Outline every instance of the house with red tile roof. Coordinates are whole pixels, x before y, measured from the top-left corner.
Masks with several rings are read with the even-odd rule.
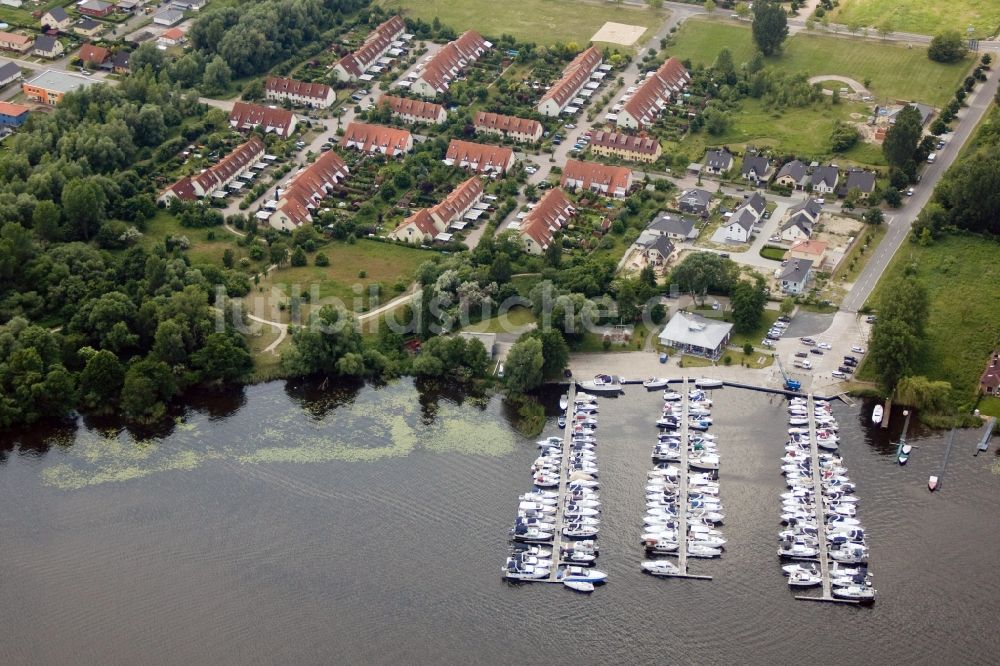
[[[378,103],[382,105],[388,105],[391,110],[393,116],[409,123],[440,124],[446,121],[447,114],[443,106],[436,103],[383,94]]]
[[[376,27],[361,46],[355,51],[341,58],[333,67],[334,77],[341,81],[355,81],[383,56],[390,49],[392,44],[405,30],[405,24],[402,18],[396,15]]]
[[[163,32],[157,39],[158,46],[170,47],[175,46],[181,43],[185,37],[185,32],[182,28],[174,27]]]
[[[478,173],[503,175],[513,167],[515,159],[512,148],[486,144],[482,144],[454,139],[450,143],[444,160],[445,164],[452,165]]]
[[[293,230],[305,224],[313,222],[313,213],[323,199],[327,198],[334,190],[336,185],[349,175],[349,170],[342,158],[333,151],[327,151],[320,154],[312,164],[305,167],[293,176],[284,190],[280,192],[276,209],[268,221],[272,227],[283,230]]]
[[[224,188],[245,172],[265,155],[265,145],[259,138],[255,137],[239,146],[216,164],[194,176],[185,176],[166,189],[159,197],[159,201],[166,203],[175,198],[190,201],[211,196],[215,192]]]
[[[586,190],[599,193],[605,196],[624,199],[632,185],[632,172],[628,167],[614,166],[609,166],[593,162],[580,161],[570,159],[564,167],[560,183],[563,188]]]
[[[655,162],[662,155],[662,150],[659,140],[654,137],[640,136],[632,136],[627,134],[612,132],[596,131],[591,138],[590,149],[595,154],[607,157],[613,157],[628,161],[644,162],[649,163]]]
[[[497,135],[522,143],[533,143],[538,141],[542,138],[543,130],[542,124],[535,120],[500,114],[480,111],[476,113],[473,123],[476,133],[481,133]]]
[[[651,125],[671,100],[676,98],[690,81],[690,75],[679,59],[671,57],[654,72],[650,73],[618,113],[617,126],[621,128],[637,130]]]
[[[274,107],[264,106],[238,101],[234,105],[229,117],[229,121],[232,128],[238,131],[247,131],[260,127],[266,133],[274,133],[283,138],[290,136],[297,125],[296,116],[290,111]]]
[[[35,39],[28,35],[17,33],[12,33],[4,31],[0,31],[0,49],[18,52],[19,53],[25,53],[31,50],[34,46]]]
[[[552,242],[555,235],[575,214],[576,210],[572,202],[562,190],[558,188],[549,189],[545,194],[520,223],[518,233],[526,252],[538,255],[544,253]]]
[[[467,66],[479,59],[492,45],[477,32],[471,30],[464,33],[457,39],[445,45],[424,67],[410,87],[411,91],[423,97],[432,98],[448,90],[451,84]]]
[[[421,209],[412,214],[398,227],[391,233],[392,237],[409,242],[420,243],[431,241],[439,233],[445,232],[452,223],[460,221],[481,199],[484,191],[482,180],[474,175],[459,185],[443,200],[433,207]]]
[[[311,83],[279,77],[269,77],[265,84],[265,95],[268,100],[277,101],[288,101],[293,105],[314,108],[327,108],[333,104],[336,99],[336,95],[330,86],[320,83]]]
[[[84,63],[89,63],[93,65],[98,66],[102,64],[110,57],[111,53],[107,48],[88,43],[83,45],[78,53],[80,60]]]
[[[596,47],[592,46],[576,56],[572,62],[564,69],[562,75],[541,98],[537,106],[539,113],[552,117],[558,116],[576,96],[601,64],[603,59],[601,52]]]
[[[1000,351],[994,351],[981,377],[979,386],[982,393],[989,395],[1000,395]]]
[[[383,154],[389,157],[400,156],[412,150],[413,146],[412,134],[407,130],[378,125],[356,122],[350,122],[339,144],[343,147],[356,149],[371,154]]]

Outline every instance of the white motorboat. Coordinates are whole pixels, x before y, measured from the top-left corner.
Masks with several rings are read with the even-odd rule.
[[[539,492],[525,493],[519,496],[519,501],[527,501],[545,504],[554,505],[558,503],[558,494],[554,493],[538,491]]]
[[[816,558],[819,552],[817,548],[794,542],[792,543],[786,543],[779,547],[777,551],[779,557],[789,559],[809,559]]]
[[[574,524],[563,526],[562,533],[566,538],[591,538],[597,535],[599,531],[598,527],[594,525]]]
[[[548,448],[552,448],[561,449],[562,445],[562,438],[553,436],[537,442],[538,447],[543,449]]]
[[[789,424],[793,426],[797,426],[808,425],[809,421],[808,417],[791,416],[789,419]]]
[[[528,501],[523,501],[519,503],[518,510],[521,511],[535,511],[541,513],[556,513],[557,507],[553,504],[545,504]]]
[[[788,578],[788,585],[794,587],[812,587],[822,584],[822,577],[817,573],[805,571],[797,571],[790,574]]]
[[[704,534],[696,533],[690,535],[689,545],[708,548],[723,549],[727,542],[723,537]]]
[[[506,565],[500,568],[504,578],[511,580],[537,580],[547,578],[550,574],[550,569],[542,568],[537,568],[531,565],[521,564],[512,558],[508,558]]]
[[[586,582],[594,584],[604,583],[608,577],[608,573],[595,569],[576,566],[566,566],[559,569],[557,573],[557,579],[564,581],[573,581]]]
[[[606,395],[616,395],[621,394],[623,390],[618,377],[606,375],[598,375],[591,381],[586,381],[578,382],[578,387],[591,394]]]
[[[577,551],[588,552],[597,556],[599,549],[595,540],[577,540],[567,544],[563,544],[560,550],[564,553],[576,550]]]
[[[668,378],[654,377],[650,377],[643,382],[643,386],[648,390],[658,390],[668,386],[669,382]]]
[[[594,564],[597,559],[595,554],[582,551],[572,550],[562,554],[559,559],[559,564],[564,565],[590,566]]]
[[[689,457],[688,462],[689,467],[693,469],[704,470],[715,470],[719,469],[720,459],[718,455],[712,454],[704,454],[694,457]]]
[[[560,396],[559,402],[559,406],[560,410],[565,411],[569,405],[567,393]]]
[[[564,586],[578,593],[590,593],[594,591],[595,587],[593,583],[584,581],[574,580],[563,581]]]
[[[816,574],[819,570],[817,564],[807,564],[795,563],[795,564],[782,565],[782,571],[785,576],[789,576],[794,574],[797,572],[811,574]]]
[[[531,527],[523,525],[517,525],[511,531],[512,538],[516,541],[524,543],[547,543],[553,541],[553,533],[544,531],[536,527]]]
[[[531,555],[540,559],[551,559],[553,549],[535,545],[515,545],[513,553],[514,555],[523,554]]]
[[[663,392],[663,400],[667,402],[673,402],[680,401],[683,397],[680,393],[673,391],[668,390]]]
[[[713,558],[720,557],[722,553],[721,549],[700,544],[696,542],[688,541],[686,546],[687,556],[694,558]]]
[[[597,400],[597,396],[586,393],[581,391],[577,393],[574,399],[574,404],[588,403],[592,403],[596,404]]]
[[[851,599],[863,602],[867,601],[869,602],[874,600],[877,592],[874,588],[866,586],[853,585],[845,587],[837,587],[832,590],[833,596],[845,599]]]
[[[572,505],[568,505],[565,510],[564,515],[565,516],[576,518],[577,517],[594,517],[599,516],[600,512],[598,509],[590,507],[585,507],[574,504]]]
[[[833,561],[838,562],[852,564],[863,564],[867,562],[868,556],[868,551],[866,547],[858,545],[846,546],[829,550],[828,555]]]
[[[723,381],[719,379],[705,378],[704,377],[695,380],[695,386],[700,389],[715,389],[723,387]]]
[[[655,554],[669,554],[676,553],[679,548],[679,544],[676,539],[671,539],[663,537],[665,538],[652,539],[645,541],[645,547],[648,552]]]
[[[668,560],[650,560],[641,562],[641,569],[645,572],[655,576],[669,576],[678,574],[680,570],[676,565]]]
[[[552,564],[552,560],[549,558],[539,558],[536,556],[529,553],[523,553],[519,552],[513,554],[510,559],[512,559],[522,565],[527,565],[535,567],[537,569],[542,568],[551,570]]]
[[[883,416],[884,409],[881,404],[877,404],[874,408],[871,416],[872,422],[876,425],[880,424],[882,420]]]

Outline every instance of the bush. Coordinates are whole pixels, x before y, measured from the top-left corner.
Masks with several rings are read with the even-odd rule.
[[[324,267],[331,265],[329,259],[325,253],[319,252],[315,257],[314,262],[315,266]]]
[[[723,361],[724,365],[728,366],[732,364],[732,357],[728,354],[727,354],[723,357]]]
[[[957,31],[949,31],[937,35],[933,38],[928,48],[928,58],[936,62],[949,63],[956,62],[964,58],[967,54],[967,48],[965,42]]]

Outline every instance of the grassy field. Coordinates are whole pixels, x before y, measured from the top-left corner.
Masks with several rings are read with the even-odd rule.
[[[971,402],[987,358],[1000,339],[1000,300],[997,296],[997,286],[1000,282],[1000,267],[996,260],[1000,253],[1000,243],[972,236],[951,236],[926,247],[910,244],[904,245],[892,261],[870,300],[870,304],[876,305],[890,283],[910,267],[929,290],[931,304],[925,351],[915,361],[915,372],[935,380],[949,381],[953,385],[956,404]]]
[[[226,249],[232,249],[236,262],[247,255],[247,250],[236,245],[234,236],[223,227],[205,228],[190,228],[182,227],[174,216],[159,208],[154,218],[147,223],[141,243],[147,250],[162,243],[169,236],[186,236],[190,243],[188,253],[192,264],[207,263],[222,267],[222,256]]]
[[[974,36],[981,38],[995,35],[1000,27],[1000,4],[994,0],[949,0],[945,2],[938,0],[840,0],[840,5],[831,15],[831,21],[848,25],[854,23],[863,26],[873,26],[888,18],[896,31],[933,35],[945,30],[956,30],[965,36],[968,26],[974,27]]]
[[[512,328],[516,329],[536,321],[532,311],[526,307],[516,306],[511,308],[503,317],[498,316],[472,324],[464,329],[465,331],[476,332],[495,333],[512,332]]]
[[[990,396],[982,397],[977,405],[977,407],[983,415],[1000,417],[1000,397]]]
[[[503,34],[509,34],[523,41],[547,44],[575,42],[581,46],[585,45],[604,23],[609,21],[647,27],[646,31],[635,45],[640,46],[665,19],[669,12],[634,8],[615,5],[587,4],[570,0],[520,0],[488,6],[478,0],[380,0],[379,4],[389,10],[402,10],[405,15],[431,22],[436,16],[444,24],[460,32],[472,28],[485,35],[497,37]]]
[[[776,310],[764,310],[759,326],[753,331],[746,333],[733,333],[728,346],[740,348],[747,342],[756,347],[761,347],[761,341],[766,335],[768,331],[780,315],[780,312]]]
[[[783,55],[768,59],[768,63],[782,70],[795,73],[804,72],[810,76],[839,75],[853,78],[861,82],[870,79],[870,89],[877,100],[898,99],[915,100],[938,106],[946,104],[967,73],[972,61],[950,64],[935,63],[927,59],[925,48],[910,48],[886,42],[801,33],[787,40]],[[749,28],[706,20],[692,19],[685,22],[677,34],[675,44],[667,49],[669,53],[705,65],[713,64],[720,50],[728,47],[737,66],[750,60],[754,51]]]

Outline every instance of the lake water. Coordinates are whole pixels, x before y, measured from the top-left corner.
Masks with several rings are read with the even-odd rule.
[[[714,392],[713,433],[719,435],[728,548],[721,561],[692,561],[692,572],[713,575],[713,581],[653,579],[639,572],[643,490],[660,396],[632,386],[624,398],[601,400],[599,457],[603,499],[600,568],[609,572],[611,582],[587,598],[550,585],[509,585],[498,576],[519,493],[529,490],[529,467],[538,449],[512,429],[499,398],[468,398],[423,391],[407,380],[381,387],[347,386],[325,392],[309,385],[273,381],[232,395],[195,398],[171,427],[135,434],[106,421],[6,437],[0,460],[0,664],[497,663],[790,663],[795,662],[996,663],[998,653],[1000,477],[993,452],[972,458],[977,432],[959,432],[941,493],[928,493],[925,480],[940,467],[946,437],[939,433],[913,438],[917,446],[907,467],[896,466],[888,433],[871,429],[859,407],[837,406],[845,462],[862,498],[859,515],[870,535],[871,566],[880,598],[869,608],[795,601],[776,557],[785,404],[773,395],[729,389]],[[553,418],[545,434],[557,434],[552,403]]]

